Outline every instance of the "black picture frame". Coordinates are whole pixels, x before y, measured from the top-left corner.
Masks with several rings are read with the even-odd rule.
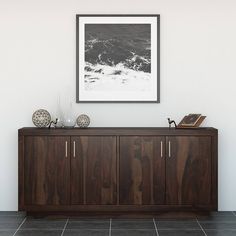
[[[158,14],[77,14],[76,17],[76,102],[79,103],[160,103],[160,15]],[[156,59],[156,79],[156,92],[156,98],[153,100],[147,100],[149,101],[143,100],[103,100],[105,99],[97,100],[91,100],[81,99],[80,96],[80,78],[81,80],[79,64],[80,58],[80,42],[79,37],[80,23],[80,19],[83,17],[153,17],[156,19],[156,23],[157,27],[156,30],[156,41],[157,45],[156,46],[157,50]]]

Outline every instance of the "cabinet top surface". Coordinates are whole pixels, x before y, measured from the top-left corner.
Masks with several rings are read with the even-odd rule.
[[[214,128],[210,127],[190,128],[179,129],[164,127],[100,127],[78,128],[52,128],[50,129],[46,128],[26,127],[18,130],[20,135],[69,135],[67,136],[74,135],[210,135],[217,134],[218,130]]]

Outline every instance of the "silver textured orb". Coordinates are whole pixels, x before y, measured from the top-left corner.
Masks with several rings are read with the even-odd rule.
[[[82,128],[84,128],[88,127],[90,123],[90,119],[87,115],[83,114],[81,115],[79,115],[76,121],[77,125]]]
[[[46,110],[42,109],[38,109],[40,110],[35,111],[32,116],[32,121],[36,127],[41,127],[39,128],[46,127],[50,124],[51,118],[50,113]]]

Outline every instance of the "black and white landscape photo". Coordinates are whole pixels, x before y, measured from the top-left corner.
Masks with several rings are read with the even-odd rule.
[[[147,91],[151,89],[151,24],[85,24],[85,69],[84,77],[86,90],[102,91],[107,90]]]
[[[118,23],[101,22],[103,23],[84,22],[82,27],[83,31],[83,37],[79,45],[80,52],[80,72],[79,76],[80,84],[80,89],[83,90],[82,94],[88,94],[99,95],[103,98],[108,98],[112,101],[115,96],[117,100],[123,101],[125,97],[129,100],[133,94],[137,98],[138,94],[140,94],[142,99],[143,94],[153,94],[153,87],[156,83],[152,80],[157,80],[152,72],[156,70],[157,64],[153,65],[152,54],[152,35],[151,23],[146,22],[142,23]],[[109,97],[105,95],[109,93]]]

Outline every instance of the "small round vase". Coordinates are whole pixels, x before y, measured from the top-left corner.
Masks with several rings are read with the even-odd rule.
[[[63,124],[64,128],[74,128],[74,127],[76,123],[75,119],[69,116],[67,117],[65,117],[63,121]]]

